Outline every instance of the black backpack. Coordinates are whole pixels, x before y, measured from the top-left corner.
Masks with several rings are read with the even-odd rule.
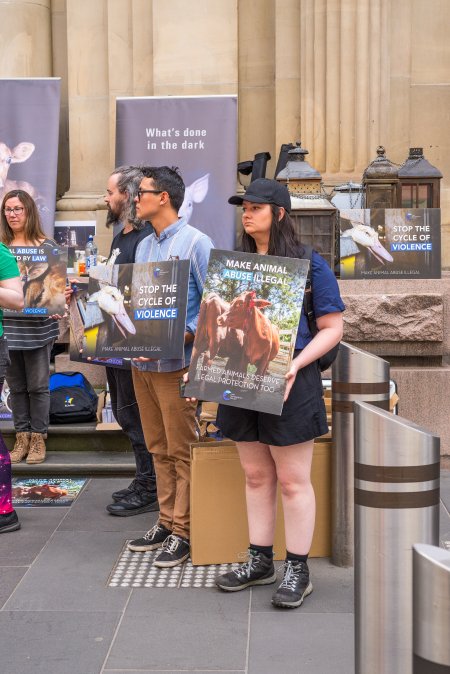
[[[312,304],[312,287],[311,282],[312,260],[313,246],[302,244],[304,252],[302,257],[310,261],[305,289],[303,304],[308,323],[309,329],[313,337],[317,334],[318,330]],[[321,371],[328,369],[332,364],[336,358],[339,351],[339,343],[318,360],[319,366]]]
[[[96,418],[98,401],[98,397],[89,381],[79,372],[61,372],[50,375],[50,423],[55,424],[60,424],[92,421]]]

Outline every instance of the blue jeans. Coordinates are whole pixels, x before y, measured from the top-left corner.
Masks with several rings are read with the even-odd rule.
[[[136,480],[145,489],[152,492],[156,492],[156,479],[152,456],[148,450],[144,438],[138,406],[135,395],[131,371],[117,368],[106,367],[106,373],[110,392],[112,409],[115,418],[129,439],[135,456],[136,466]]]
[[[36,349],[24,350],[9,350],[10,364],[7,370],[6,377],[11,392],[10,398],[14,424],[16,432],[32,432],[46,434],[48,429],[50,402],[49,384],[50,364],[50,357],[53,344],[53,340],[47,344]]]

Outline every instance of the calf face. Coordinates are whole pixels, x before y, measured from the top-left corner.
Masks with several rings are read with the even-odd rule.
[[[229,309],[220,315],[217,320],[219,326],[225,326],[229,328],[234,328],[244,330],[246,322],[252,309],[254,308],[261,309],[271,305],[271,302],[263,299],[256,299],[256,293],[253,291],[245,291],[236,297],[230,305]]]
[[[4,189],[6,185],[7,177],[10,166],[13,163],[21,163],[27,160],[32,154],[35,148],[34,144],[27,142],[21,142],[12,149],[11,149],[4,143],[0,141],[0,189]],[[15,181],[8,181],[12,183]]]

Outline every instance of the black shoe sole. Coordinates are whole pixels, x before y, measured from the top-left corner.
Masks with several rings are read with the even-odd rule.
[[[130,509],[126,509],[119,511],[118,510],[112,511],[109,510],[109,506],[106,507],[106,509],[110,515],[118,516],[123,517],[127,517],[136,515],[147,512],[159,511],[159,505],[157,501],[156,503],[152,503],[138,508]]]
[[[5,525],[5,526],[0,528],[0,534],[15,531],[21,528],[21,526],[20,522],[16,522],[9,525]]]
[[[223,591],[230,592],[235,592],[240,591],[252,586],[262,585],[266,585],[274,583],[277,579],[277,575],[275,571],[274,571],[273,575],[269,577],[247,582],[247,583],[234,587],[229,586],[221,585],[219,581],[216,581],[216,586]]]
[[[277,608],[295,608],[299,607],[303,603],[304,599],[312,593],[313,589],[311,581],[303,594],[299,600],[290,602],[289,601],[277,600],[274,598],[272,598],[272,605]]]

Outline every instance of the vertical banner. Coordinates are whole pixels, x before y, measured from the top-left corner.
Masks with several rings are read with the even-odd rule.
[[[29,193],[36,202],[40,215],[43,228],[47,235],[53,236],[56,189],[60,99],[60,78],[44,78],[32,79],[0,79],[0,199],[8,192],[15,189],[21,189]]]
[[[233,249],[235,245],[235,212],[227,204],[228,197],[235,193],[237,156],[237,96],[196,96],[190,97],[117,98],[116,145],[116,165],[159,165],[178,166],[186,186],[186,194],[180,213],[192,225],[210,236],[218,248]]]

